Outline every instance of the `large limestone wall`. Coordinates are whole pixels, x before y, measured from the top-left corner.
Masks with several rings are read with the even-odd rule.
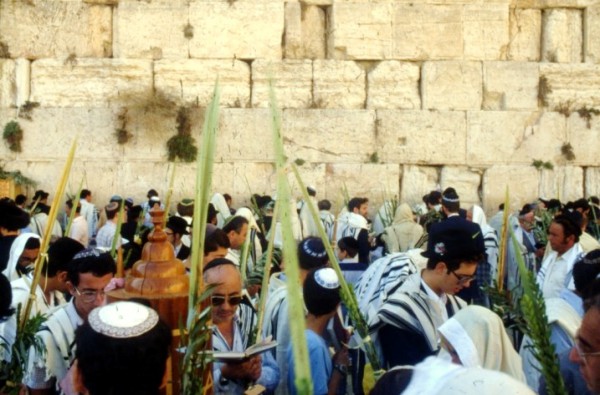
[[[595,113],[600,107],[600,0],[58,0],[0,0],[0,125],[16,119],[24,130],[23,152],[14,153],[1,143],[0,152],[5,167],[38,180],[40,187],[52,191],[73,136],[80,136],[70,189],[76,189],[82,177],[101,203],[115,192],[141,199],[151,186],[166,194],[169,172],[165,142],[176,133],[177,107],[190,106],[194,134],[198,143],[204,111],[217,77],[221,86],[221,117],[213,190],[231,193],[239,204],[251,193],[273,193],[275,179],[268,104],[269,79],[273,77],[282,111],[286,153],[300,164],[305,181],[339,206],[344,185],[352,195],[367,195],[376,203],[389,195],[413,203],[435,186],[456,186],[465,204],[480,203],[490,212],[503,200],[507,184],[515,205],[542,195],[570,199],[600,193],[599,135],[600,123]],[[195,165],[181,164],[177,166],[174,199],[193,195]],[[117,144],[115,130],[124,127],[132,138],[124,145]],[[538,170],[531,165],[534,159],[553,163],[554,170]],[[561,148],[569,143],[576,158],[568,159]],[[28,112],[27,101],[40,104]]]

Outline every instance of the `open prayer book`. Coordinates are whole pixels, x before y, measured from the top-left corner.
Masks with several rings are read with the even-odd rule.
[[[276,347],[278,343],[269,337],[261,342],[260,342],[249,347],[243,352],[225,351],[226,352],[217,351],[212,352],[213,359],[220,362],[238,362],[264,352],[272,349]]]

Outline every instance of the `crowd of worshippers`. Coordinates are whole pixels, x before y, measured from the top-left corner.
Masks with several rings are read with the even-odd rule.
[[[533,275],[544,299],[551,337],[568,394],[600,394],[600,204],[596,197],[565,203],[541,198],[506,214],[503,204],[488,222],[481,206],[462,207],[458,192],[453,188],[427,193],[417,206],[388,199],[369,220],[369,198],[352,197],[336,212],[329,200],[318,200],[314,187],[307,187],[309,201],[289,202],[300,275],[297,280],[285,277],[282,224],[272,217],[276,201],[269,196],[252,195],[249,206],[234,209],[230,195],[215,193],[208,208],[202,273],[205,284],[212,285],[212,346],[215,351],[244,351],[258,320],[263,275],[268,267],[270,274],[259,339],[273,338],[278,344],[272,349],[237,362],[213,362],[214,393],[241,394],[258,383],[265,393],[296,394],[293,350],[289,317],[288,280],[301,282],[311,378],[314,394],[549,394],[526,328],[515,324],[514,316],[497,314],[515,307],[524,293],[518,261]],[[16,309],[30,298],[32,273],[46,229],[53,230],[30,315],[43,314],[47,318],[37,336],[43,347],[29,350],[22,387],[32,394],[157,394],[162,389],[171,339],[170,330],[144,300],[106,304],[106,293],[120,285],[114,280],[116,266],[110,248],[120,247],[127,251],[126,268],[136,262],[153,227],[152,210],[165,208],[156,190],[150,189],[145,202],[135,206],[133,199],[114,196],[99,211],[93,203],[91,191],[83,189],[78,200],[68,200],[56,223],[48,227],[49,193],[39,190],[28,205],[26,196],[0,200],[0,342],[0,361],[9,361],[18,323]],[[190,268],[192,234],[199,226],[193,223],[194,200],[182,199],[166,221],[165,232],[177,258]],[[364,341],[357,333],[339,294],[342,280],[352,287],[385,373],[372,372],[364,350]],[[320,226],[335,248],[343,279],[333,270],[319,232]],[[269,239],[275,240],[271,263],[266,260]],[[311,214],[309,204],[318,207],[318,221]],[[508,303],[497,300],[499,292],[510,297]],[[246,243],[249,247],[247,259],[241,251]],[[6,384],[6,378],[0,377],[0,389]],[[503,268],[499,256],[506,255]]]

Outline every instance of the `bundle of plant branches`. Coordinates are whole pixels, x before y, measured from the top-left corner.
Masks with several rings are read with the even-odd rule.
[[[34,187],[38,184],[35,181],[25,176],[19,171],[7,171],[0,165],[0,179],[12,179],[16,185],[29,186]]]
[[[0,393],[15,395],[19,394],[21,386],[27,366],[29,358],[29,353],[32,348],[37,352],[41,353],[45,351],[43,341],[35,335],[41,328],[42,324],[46,321],[46,316],[40,313],[34,316],[25,320],[23,326],[17,325],[16,333],[14,343],[9,347],[5,338],[0,337],[0,347],[4,348],[5,353],[9,353],[11,357],[9,361],[0,361],[0,383],[4,383],[4,387],[0,388]],[[19,304],[16,311],[15,320],[21,316],[22,305]]]

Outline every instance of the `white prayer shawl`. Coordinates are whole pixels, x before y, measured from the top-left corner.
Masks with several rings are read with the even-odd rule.
[[[409,205],[403,202],[397,209],[394,218],[393,224],[385,229],[381,237],[386,246],[388,253],[404,252],[415,247],[416,244],[423,234],[423,228],[414,221],[414,216]]]
[[[389,296],[378,311],[377,318],[368,323],[372,334],[383,325],[387,324],[416,333],[423,335],[427,342],[429,349],[433,352],[439,349],[439,336],[437,328],[443,323],[445,313],[438,304],[431,300],[422,284],[421,273],[415,273],[406,278],[402,286]],[[454,295],[446,295],[450,304],[450,308],[453,313],[467,306],[466,302]]]
[[[71,302],[54,310],[44,324],[42,329],[37,334],[44,344],[45,352],[41,355],[32,348],[29,354],[29,362],[27,371],[24,381],[29,387],[36,388],[34,383],[41,378],[35,377],[37,372],[44,369],[45,375],[44,380],[48,381],[55,377],[57,386],[67,373],[74,356],[72,348],[75,338],[75,329],[84,323],[77,313],[72,300]]]
[[[429,357],[415,366],[410,383],[402,395],[528,395],[536,394],[524,384],[501,372],[479,368],[466,368],[435,357]]]
[[[327,210],[321,210],[319,213],[320,218],[328,238],[331,241],[333,238],[333,232],[335,224],[335,217],[332,213]]]
[[[542,292],[545,299],[554,298],[559,297],[562,290],[566,288],[571,290],[575,290],[572,272],[574,263],[582,253],[579,243],[575,243],[571,248],[559,257],[557,251],[552,251],[544,260],[537,276],[536,281]]]
[[[316,210],[317,206],[316,198],[311,196],[310,198],[310,202],[305,201],[301,201],[301,206],[299,216],[301,222],[302,228],[302,232],[303,238],[310,237],[319,237],[319,231],[317,225],[313,219],[312,214],[309,207],[309,204],[312,204]]]
[[[587,232],[583,232],[581,236],[579,238],[579,244],[582,250],[582,251],[586,253],[596,249],[600,249],[600,242],[597,240]]]
[[[576,333],[581,324],[582,318],[579,314],[565,299],[559,297],[557,298],[550,298],[545,300],[546,308],[546,313],[549,325],[556,324],[574,341]],[[527,383],[531,389],[537,390],[539,386],[539,381],[541,376],[539,363],[533,355],[531,348],[533,344],[529,336],[526,335],[523,339],[519,353],[523,361],[523,365]]]
[[[461,310],[439,327],[439,331],[452,346],[458,355],[464,367],[480,367],[505,373],[520,381],[525,382],[521,358],[514,349],[510,339],[507,334],[502,321],[498,315],[486,308],[475,305],[470,305]]]
[[[472,208],[472,222],[476,223],[480,226],[484,240],[484,243],[486,251],[487,261],[490,267],[490,277],[491,281],[497,278],[497,274],[499,253],[499,248],[498,237],[495,230],[490,226],[487,223],[484,211],[480,206],[474,205]],[[490,286],[493,284],[490,281]]]
[[[230,210],[223,195],[219,193],[215,193],[211,199],[211,202],[216,210],[218,211],[217,216],[217,227],[222,229],[224,225],[227,220],[231,215]]]
[[[31,238],[35,238],[40,239],[40,236],[34,233],[22,233],[15,239],[11,246],[7,266],[3,272],[2,270],[2,274],[11,282],[20,278],[19,274],[17,271],[17,264],[19,259],[25,248],[27,241]]]
[[[298,244],[302,239],[302,229],[299,218],[297,212],[296,205],[293,200],[290,200],[290,214],[292,225],[293,238]],[[281,227],[281,222],[279,221],[273,226],[271,227],[271,231],[275,230],[274,245],[277,248],[283,248],[283,235]],[[269,238],[269,235],[266,236]]]
[[[80,199],[81,206],[80,215],[87,220],[86,221],[88,228],[88,237],[95,237],[96,233],[96,229],[98,221],[98,212],[95,206],[91,203],[84,199]]]
[[[531,241],[525,233],[522,227],[516,222],[509,221],[509,226],[512,226],[519,250],[515,251],[514,244],[511,237],[507,241],[507,253],[505,273],[507,281],[507,289],[518,295],[522,294],[521,285],[521,281],[518,268],[516,254],[520,254],[523,258],[526,266],[530,271],[534,271],[535,265],[535,253],[526,247],[525,243],[531,244]]]
[[[43,238],[47,225],[49,218],[47,214],[43,212],[39,212],[31,217],[30,225],[32,232],[38,235]],[[62,229],[59,223],[56,219],[51,231],[51,241],[56,239],[62,237]]]
[[[394,217],[394,210],[392,202],[387,199],[380,208],[374,218],[372,226],[374,234],[377,235],[383,233],[384,229],[392,224]]]
[[[65,304],[66,300],[61,292],[57,291],[52,292],[50,301],[46,299],[42,286],[44,286],[44,277],[40,277],[40,283],[36,286],[35,299],[32,306],[30,317],[34,317],[37,313],[46,314],[56,307]],[[29,298],[32,281],[31,274],[11,282],[12,294],[12,306],[16,309],[17,305],[20,303],[23,309]]]
[[[344,237],[353,237],[357,240],[359,234],[362,229],[369,230],[368,222],[366,218],[359,214],[354,213],[350,212],[347,212],[338,218],[337,236],[336,241]]]

